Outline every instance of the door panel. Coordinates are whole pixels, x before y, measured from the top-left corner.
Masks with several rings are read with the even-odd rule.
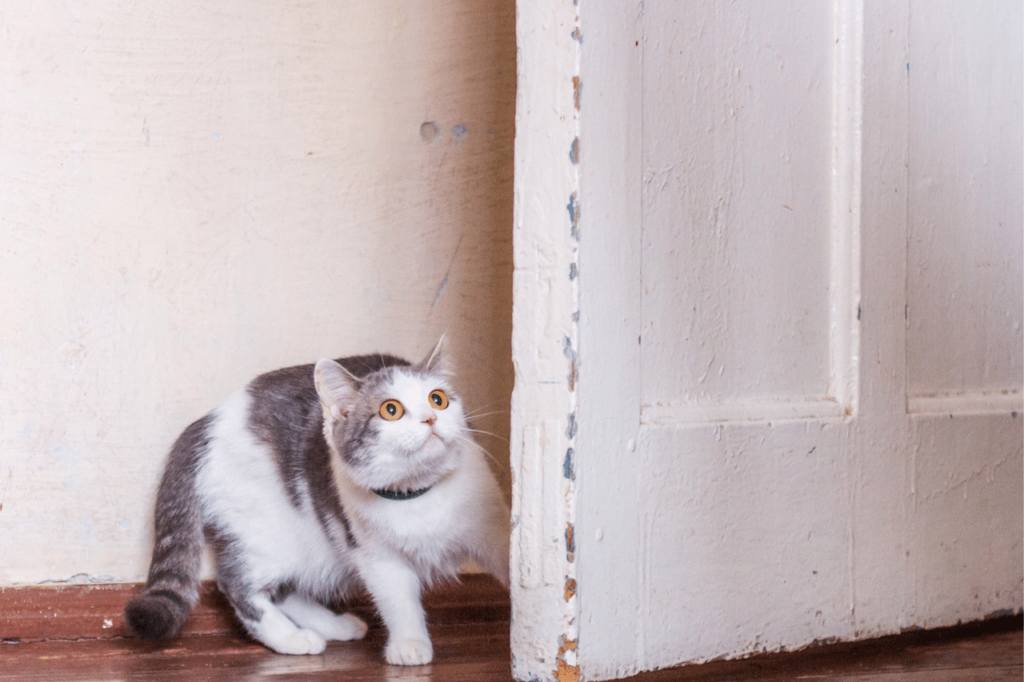
[[[908,384],[913,411],[957,411],[979,401],[1007,407],[1017,402],[1024,354],[1021,343],[1022,253],[1022,183],[1021,64],[1024,59],[1020,35],[1022,3],[988,3],[986,9],[953,0],[912,2],[908,66],[909,137],[908,274]]]
[[[724,405],[745,405],[747,410],[762,402],[823,400],[830,395],[829,357],[832,148],[832,101],[833,11],[826,3],[702,3],[691,3],[684,12],[674,3],[646,4],[643,16],[643,313],[642,396],[645,408],[674,406],[683,420],[732,417]]]
[[[704,427],[647,427],[642,430],[639,522],[642,585],[638,650],[642,669],[661,666],[670,661],[700,661],[718,655],[779,648],[779,643],[810,642],[826,631],[844,639],[852,636],[849,616],[852,582],[849,564],[851,512],[847,496],[833,493],[848,488],[849,471],[844,456],[843,423],[819,424],[791,421],[768,427],[760,424]],[[584,628],[580,641],[585,644],[588,631]]]

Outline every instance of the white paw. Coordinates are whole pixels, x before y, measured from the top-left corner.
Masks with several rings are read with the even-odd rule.
[[[388,663],[394,665],[422,665],[430,662],[433,656],[432,645],[429,640],[421,639],[403,639],[389,642],[385,649],[385,658]]]
[[[320,634],[308,629],[297,629],[283,637],[280,641],[267,644],[278,653],[296,655],[319,654],[326,649],[326,641]]]
[[[350,613],[347,613],[335,616],[328,629],[321,633],[328,639],[334,641],[349,641],[362,639],[365,635],[368,629],[367,624],[362,620],[356,616]]]

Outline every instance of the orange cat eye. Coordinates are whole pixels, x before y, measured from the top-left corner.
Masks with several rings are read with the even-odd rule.
[[[438,389],[433,391],[429,394],[429,398],[433,406],[438,409],[443,410],[447,408],[449,403],[449,399],[444,391]]]
[[[382,404],[379,410],[380,416],[386,420],[391,421],[395,421],[401,418],[404,413],[404,409],[402,405],[399,401],[393,399],[389,399]]]

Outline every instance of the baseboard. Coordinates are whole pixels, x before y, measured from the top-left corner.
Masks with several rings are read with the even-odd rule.
[[[7,642],[109,638],[126,636],[123,614],[124,605],[142,590],[141,584],[90,584],[86,585],[16,587],[0,588],[0,640]],[[438,586],[425,593],[424,602],[430,624],[444,624],[508,621],[511,610],[508,592],[494,579],[482,574],[465,574],[456,582]],[[239,627],[228,602],[212,582],[201,584],[199,603],[186,624],[183,635],[225,634],[237,631]],[[365,594],[347,600],[344,609],[358,614],[373,626],[379,624],[371,602]]]

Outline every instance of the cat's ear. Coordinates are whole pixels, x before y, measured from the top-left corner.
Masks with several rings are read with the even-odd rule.
[[[443,334],[433,349],[416,367],[421,370],[432,373],[445,374],[450,373],[450,369],[449,364],[446,359],[445,348],[445,337]]]
[[[320,359],[316,364],[314,371],[314,379],[317,392],[324,410],[325,416],[329,415],[335,419],[341,419],[347,416],[355,404],[359,382],[357,378],[335,361],[328,359]]]

